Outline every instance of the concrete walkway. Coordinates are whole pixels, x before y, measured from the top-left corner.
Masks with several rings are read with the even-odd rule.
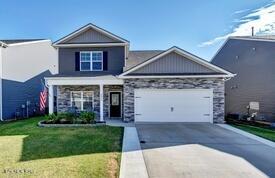
[[[106,121],[106,125],[110,126],[119,127],[135,127],[135,126],[134,122],[124,122],[120,119],[107,119]]]
[[[120,172],[120,178],[148,178],[148,175],[143,156],[138,137],[137,131],[135,127],[125,127],[124,130],[124,136],[123,141],[122,154]]]

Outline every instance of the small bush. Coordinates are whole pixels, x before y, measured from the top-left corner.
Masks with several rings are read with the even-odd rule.
[[[51,121],[53,121],[57,119],[57,116],[53,113],[51,114],[49,114],[45,116],[46,120]]]
[[[95,121],[95,113],[93,112],[88,112],[84,111],[80,113],[79,118],[81,120],[87,123],[91,123]]]
[[[75,118],[74,114],[70,113],[58,113],[57,116],[57,122],[64,123],[69,123],[67,122],[72,123],[73,123]]]

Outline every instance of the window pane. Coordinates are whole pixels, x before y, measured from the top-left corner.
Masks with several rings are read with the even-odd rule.
[[[93,111],[93,103],[92,102],[88,102],[84,101],[83,104],[83,110],[88,111]]]
[[[91,66],[90,62],[81,62],[81,70],[90,70],[90,64]]]
[[[102,70],[102,62],[93,62],[93,70]]]
[[[72,92],[72,101],[79,100],[81,100],[81,92]]]
[[[119,94],[112,94],[112,101],[111,105],[114,106],[118,106],[119,104]]]
[[[91,92],[84,92],[83,95],[83,101],[93,101],[93,93]]]
[[[103,52],[93,52],[92,55],[92,60],[95,61],[102,61],[102,56],[103,58],[102,53]]]
[[[81,109],[81,101],[73,101],[72,104],[73,108],[74,106],[76,110],[80,111]]]
[[[80,60],[83,61],[90,61],[90,53],[88,52],[81,52],[81,54],[80,52],[81,56]]]

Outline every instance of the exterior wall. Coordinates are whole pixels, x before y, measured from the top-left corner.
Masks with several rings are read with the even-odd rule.
[[[94,111],[96,114],[96,118],[99,119],[100,115],[100,105],[99,90],[99,86],[58,86],[57,89],[57,112],[67,112],[71,106],[70,93],[72,91],[94,91]],[[104,99],[103,97],[104,106],[103,110],[104,112],[104,119],[108,118],[109,116],[109,91],[121,91],[123,90],[123,86],[115,85],[106,85],[108,86],[104,86]]]
[[[215,71],[211,70],[208,68],[189,59],[185,58],[185,57],[180,55],[175,52],[173,52],[164,56],[145,66],[131,73],[134,74],[142,74],[155,73],[159,74],[159,73],[163,74],[168,73],[215,73]]]
[[[26,106],[28,100],[30,103],[29,108],[29,116],[33,113],[38,110],[39,97],[39,93],[41,90],[41,80],[44,80],[44,76],[49,76],[58,72],[57,65],[58,65],[57,54],[57,50],[52,47],[50,40],[43,41],[30,43],[18,44],[14,44],[2,49],[2,88],[3,116],[4,119],[13,119],[17,114],[19,118],[20,117],[27,117],[26,108],[22,110],[22,105]]]
[[[2,113],[2,50],[3,50],[1,46],[0,49],[0,120],[3,120]]]
[[[243,115],[247,113],[247,105],[252,101],[259,102],[260,105],[259,118],[263,116],[267,119],[275,121],[275,85],[274,81],[275,77],[275,69],[274,71],[275,62],[274,58],[275,54],[275,42],[269,42],[250,40],[244,40],[230,39],[213,59],[212,63],[230,71],[237,75],[225,83],[226,101],[225,107],[226,113],[235,113]]]
[[[124,82],[124,121],[134,121],[134,90],[143,88],[150,89],[209,89],[213,88],[213,123],[223,123],[224,121],[224,81],[221,79],[125,79]]]
[[[80,43],[108,43],[119,42],[121,41],[115,40],[97,31],[92,29],[89,29],[79,35],[73,38],[66,41],[65,44],[70,44],[75,43],[79,44]]]
[[[107,73],[112,74],[118,74],[122,72],[123,71],[124,63],[124,57],[125,53],[124,51],[124,47],[118,46],[116,47],[103,47],[91,48],[93,47],[88,48],[82,47],[84,48],[59,48],[59,74],[66,74],[74,76],[76,76],[80,75],[84,73],[86,74],[90,74],[91,76],[96,75]],[[80,51],[107,51],[108,53],[108,70],[99,72],[75,71],[75,52],[79,52]]]

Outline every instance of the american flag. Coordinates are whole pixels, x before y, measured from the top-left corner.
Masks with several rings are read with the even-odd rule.
[[[43,112],[45,111],[47,99],[48,91],[47,93],[47,88],[43,82],[44,81],[41,81],[41,85],[40,98],[40,111]]]

